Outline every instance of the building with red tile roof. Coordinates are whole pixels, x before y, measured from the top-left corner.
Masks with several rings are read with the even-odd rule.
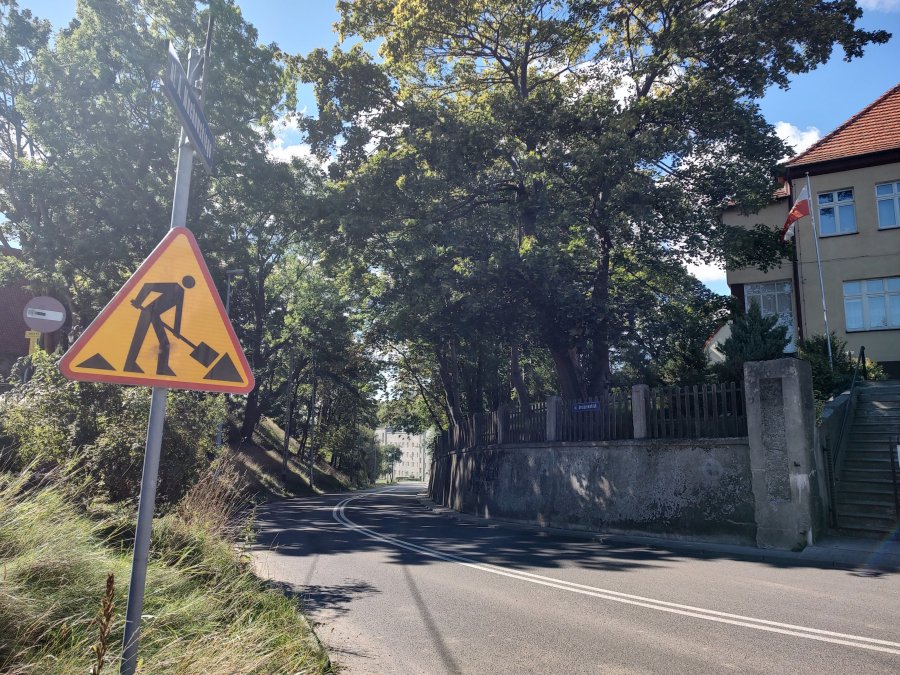
[[[831,172],[839,168],[886,163],[900,159],[900,83],[807,149],[790,160],[787,164],[790,175],[799,176],[808,172],[812,175]]]
[[[765,223],[778,237],[793,201],[808,184],[811,197],[810,215],[797,220],[791,260],[765,273],[753,268],[727,269],[727,280],[733,293],[745,306],[758,302],[764,314],[776,315],[799,339],[825,333],[825,314],[822,307],[823,285],[829,330],[845,341],[855,353],[864,345],[868,356],[884,364],[891,373],[900,376],[900,83],[804,151],[787,161],[788,198],[776,199],[756,215],[745,217],[732,208],[722,218],[728,224],[744,227]],[[816,250],[817,242],[821,257],[822,281],[820,285]]]

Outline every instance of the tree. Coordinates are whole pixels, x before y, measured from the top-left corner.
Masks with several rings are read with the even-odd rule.
[[[613,361],[616,368],[614,378],[617,384],[645,383],[651,386],[696,384],[706,381],[711,374],[705,350],[706,341],[725,321],[728,315],[728,299],[713,292],[681,268],[649,268],[616,271],[613,284],[617,294],[626,296],[616,301],[616,306],[627,309],[614,319],[622,332],[613,353]]]
[[[280,364],[279,353],[297,338],[301,320],[296,314],[299,295],[303,292],[305,270],[311,266],[310,255],[303,242],[318,211],[319,176],[315,168],[298,160],[291,164],[277,163],[262,155],[246,160],[249,173],[219,178],[211,190],[209,207],[201,220],[205,230],[222,243],[219,255],[226,267],[246,270],[238,291],[233,296],[233,314],[258,385],[247,397],[240,436],[249,439],[266,407],[263,403],[274,395],[273,371]],[[307,364],[307,359],[296,361],[296,367],[302,370]]]
[[[50,26],[17,9],[14,1],[5,0],[0,36],[0,70],[10,75],[0,80],[0,99],[7,101],[0,120],[16,142],[0,142],[0,209],[7,220],[1,228],[20,243],[26,260],[47,275],[54,274],[65,281],[76,323],[84,327],[160,240],[168,227],[179,123],[160,86],[168,39],[184,54],[186,45],[202,45],[209,14],[216,18],[213,55],[205,75],[206,115],[217,139],[217,170],[223,181],[244,174],[264,152],[273,115],[293,95],[275,58],[276,47],[256,45],[256,31],[246,23],[232,0],[214,0],[202,11],[192,0],[164,0],[149,7],[134,0],[86,0],[78,3],[75,19],[49,42]],[[206,203],[212,180],[195,170],[188,223],[207,252],[225,247],[215,236],[222,230],[207,227]],[[219,214],[227,221],[233,214]]]
[[[743,380],[743,366],[745,362],[770,360],[784,357],[784,350],[789,342],[787,326],[778,324],[778,316],[763,317],[758,303],[751,303],[748,311],[733,321],[731,335],[723,344],[721,350],[725,357],[722,367],[722,374],[730,380]]]
[[[382,475],[390,474],[392,482],[394,480],[395,466],[402,458],[402,449],[398,446],[390,444],[381,444],[378,449],[379,463],[379,474]]]
[[[718,215],[727,202],[751,213],[771,198],[775,165],[786,151],[754,103],[771,85],[786,86],[790,75],[809,71],[825,61],[837,44],[848,58],[860,56],[866,43],[886,41],[884,31],[867,32],[854,27],[861,12],[854,2],[807,1],[789,11],[775,0],[646,3],[549,0],[390,0],[374,3],[339,2],[341,34],[380,42],[381,63],[359,48],[314,52],[297,64],[301,78],[316,84],[320,118],[306,121],[312,144],[321,155],[337,154],[331,169],[337,201],[328,241],[352,267],[372,271],[368,283],[384,317],[391,318],[391,340],[426,346],[442,385],[451,424],[482,408],[484,371],[460,362],[462,353],[479,364],[482,343],[502,344],[509,364],[504,369],[522,404],[528,402],[529,390],[516,364],[524,344],[549,352],[560,392],[569,399],[602,392],[611,384],[613,356],[632,336],[618,329],[634,298],[616,286],[634,266],[669,271],[692,259],[771,263],[778,259],[774,236],[761,248],[759,235],[724,226]],[[476,373],[472,396],[464,395],[466,371]]]

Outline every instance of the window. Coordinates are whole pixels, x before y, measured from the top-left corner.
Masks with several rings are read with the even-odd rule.
[[[784,325],[788,328],[787,336],[790,341],[785,349],[785,353],[792,353],[796,351],[794,336],[794,324],[792,310],[792,286],[791,281],[783,281],[749,284],[745,284],[745,306],[748,310],[752,303],[757,303],[763,316],[778,316],[778,325]]]
[[[876,202],[878,217],[878,225],[879,229],[886,229],[900,227],[900,182],[889,183],[876,185]]]
[[[843,283],[846,330],[855,331],[900,328],[900,277],[852,281]]]
[[[853,189],[849,188],[832,192],[820,193],[818,197],[819,228],[821,236],[855,233],[857,231],[856,224]]]

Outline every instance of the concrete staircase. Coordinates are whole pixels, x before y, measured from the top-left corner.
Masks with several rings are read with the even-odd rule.
[[[900,436],[900,381],[858,383],[859,391],[854,417],[848,423],[846,449],[836,493],[836,506],[837,526],[841,531],[858,536],[881,537],[896,532],[899,523],[895,503],[895,488],[891,465],[890,447]]]

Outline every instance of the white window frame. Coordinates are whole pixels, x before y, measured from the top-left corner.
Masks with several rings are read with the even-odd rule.
[[[795,329],[794,325],[795,321],[793,301],[793,282],[789,279],[754,283],[744,284],[745,310],[749,310],[751,303],[754,299],[759,298],[759,307],[763,316],[776,316],[779,320],[779,325],[785,325],[788,329],[787,335],[789,342],[783,352],[788,353],[796,353]],[[787,312],[778,312],[778,296],[785,293],[777,287],[785,284],[788,286],[787,295]],[[765,311],[762,295],[772,295],[775,312]],[[786,314],[791,318],[788,322]]]
[[[876,204],[876,217],[878,221],[878,230],[887,230],[900,228],[900,181],[891,181],[882,183],[876,184],[875,188]],[[895,223],[894,225],[882,225],[879,206],[881,202],[886,202],[888,201],[893,202]],[[892,186],[892,193],[888,195],[878,195],[878,187]]]
[[[858,233],[858,224],[855,211],[855,193],[853,187],[846,187],[834,190],[821,192],[817,193],[816,203],[819,237],[827,237],[840,236],[854,234]],[[840,219],[840,207],[845,207],[852,206],[854,215],[854,226],[852,231],[842,231]],[[835,218],[836,231],[831,233],[824,233],[822,229],[822,210],[829,208],[833,209]],[[848,191],[852,194],[851,199],[838,200],[839,193]],[[822,204],[819,200],[826,195],[832,195],[833,202]]]
[[[890,324],[891,319],[890,300],[893,297],[900,299],[900,290],[889,290],[888,281],[893,280],[900,282],[900,277],[883,277],[857,280],[850,280],[843,282],[842,288],[844,301],[845,323],[846,332],[850,333],[883,330],[900,330],[900,323]],[[884,297],[885,319],[888,325],[872,326],[869,317],[869,297],[873,298]],[[862,306],[863,328],[849,328],[847,321],[847,300],[859,300]],[[866,283],[872,281],[881,281],[883,285],[882,292],[871,292],[867,290]],[[860,284],[860,293],[847,293],[847,284],[856,283]]]

